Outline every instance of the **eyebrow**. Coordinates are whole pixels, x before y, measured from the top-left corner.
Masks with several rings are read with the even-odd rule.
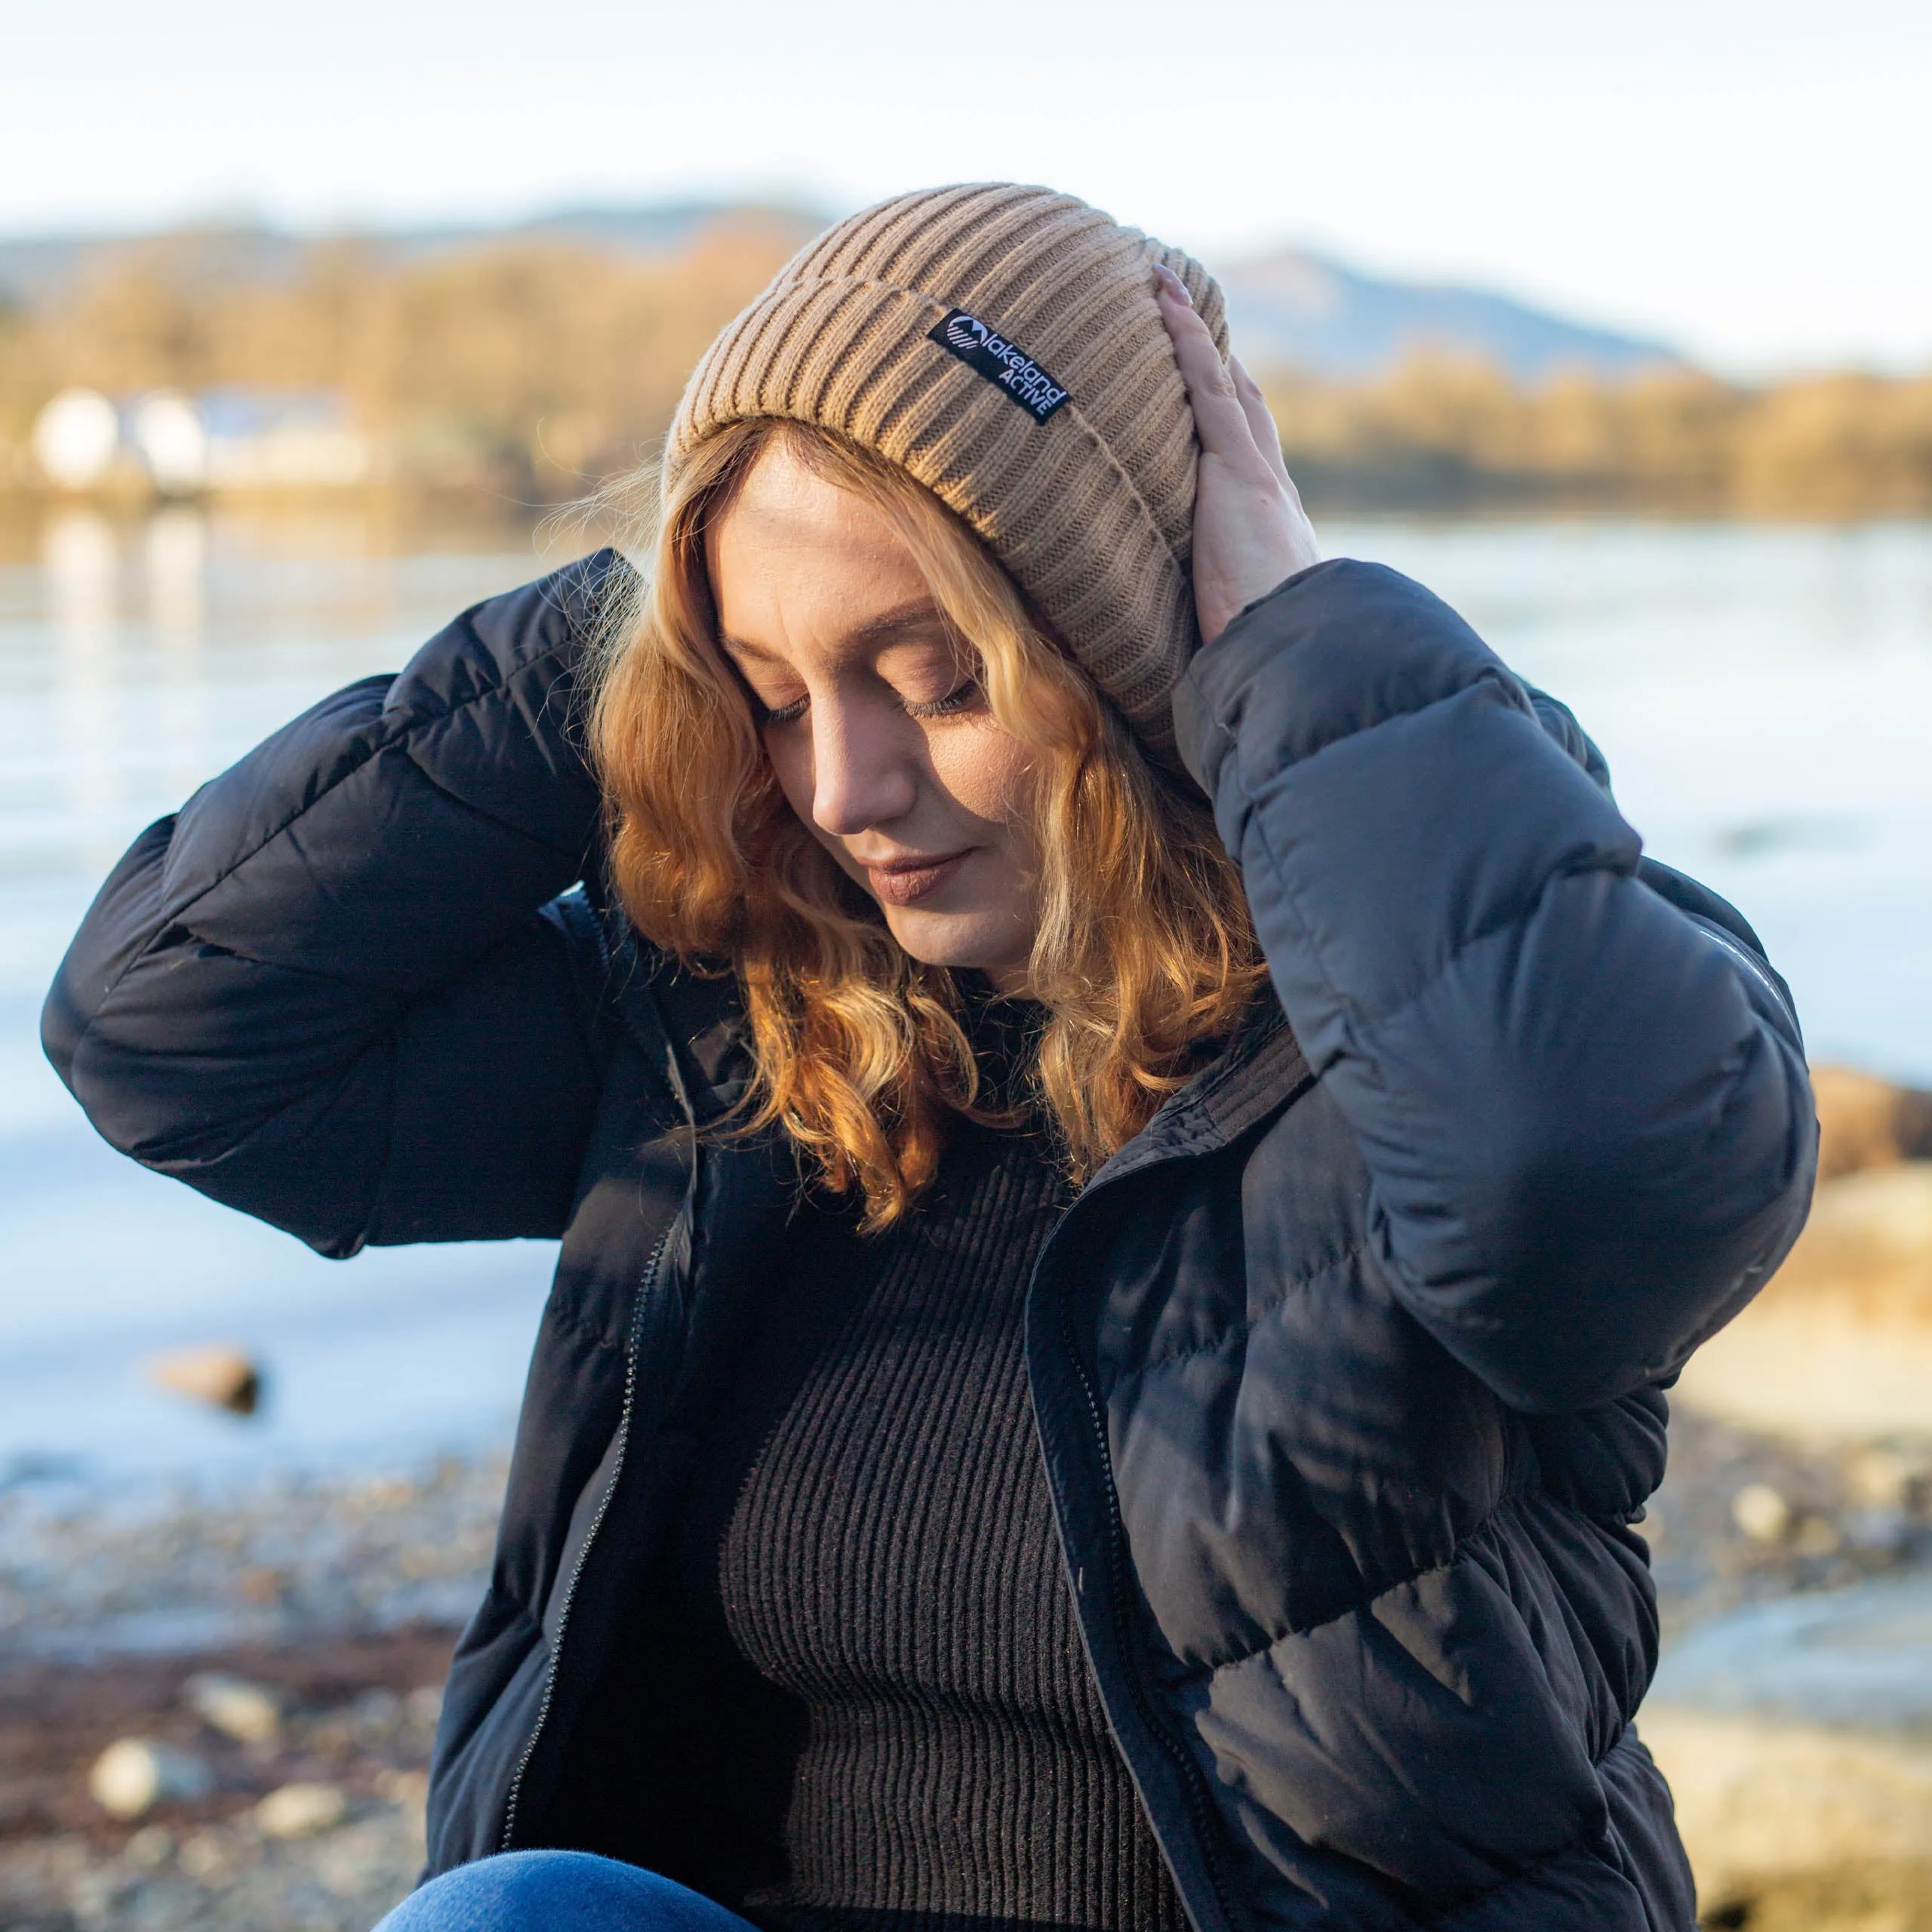
[[[877,648],[886,646],[911,633],[935,625],[949,635],[951,628],[936,601],[928,598],[915,600],[879,614],[846,634],[846,643]],[[768,663],[783,662],[775,653],[726,633],[720,633],[720,646],[733,654]]]

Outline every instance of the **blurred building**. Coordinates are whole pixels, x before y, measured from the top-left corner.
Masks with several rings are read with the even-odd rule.
[[[122,432],[117,411],[108,398],[93,389],[75,388],[61,392],[42,409],[31,435],[33,454],[44,477],[59,488],[79,491],[97,487],[111,475],[119,449]]]
[[[341,397],[327,390],[282,390],[240,385],[211,388],[193,395],[165,389],[116,402],[92,389],[71,389],[57,394],[39,411],[31,444],[42,477],[56,488],[80,493],[118,485],[143,485],[165,496],[186,496],[204,491],[340,488],[369,482],[375,467],[370,440],[355,427]]]
[[[135,405],[128,420],[132,445],[155,488],[168,495],[190,495],[208,483],[209,437],[195,401],[175,391],[160,391],[148,395]]]
[[[343,398],[330,390],[285,392],[230,385],[202,392],[196,401],[207,438],[207,481],[214,488],[349,487],[370,481],[374,466],[371,442],[354,427]]]

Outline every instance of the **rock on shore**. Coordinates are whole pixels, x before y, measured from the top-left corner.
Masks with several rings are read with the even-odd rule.
[[[1798,1890],[1812,1896],[1860,1872],[1868,1893],[1884,1878],[1894,1897],[1886,1924],[1905,1927],[1921,1923],[1914,1898],[1932,1906],[1932,1576],[1921,1575],[1757,1605],[1699,1627],[1666,1654],[1638,1727],[1671,1783],[1708,1918],[1745,1908],[1744,1924],[1761,1924],[1763,1900]]]
[[[451,1641],[481,1594],[504,1479],[504,1461],[497,1457],[345,1480],[271,1475],[246,1488],[97,1497],[59,1480],[0,1484],[0,1925],[10,1932],[365,1932],[409,1888],[420,1866],[425,1773]],[[106,1761],[115,1767],[106,1804],[90,1781]],[[171,1776],[192,1762],[203,1776]]]
[[[275,1706],[273,1736],[239,1739],[208,1720],[194,1661],[153,1657],[100,1660],[85,1670],[0,1666],[0,1924],[11,1932],[365,1932],[413,1884],[422,1858],[425,1772],[451,1638],[448,1632],[410,1630],[231,1654],[223,1660],[229,1684],[248,1684]],[[155,1790],[128,1789],[128,1804],[104,1807],[89,1774],[106,1761],[122,1761],[134,1772],[146,1754],[196,1765],[197,1776]]]
[[[1820,1128],[1820,1180],[1808,1226],[1791,1256],[1750,1307],[1694,1356],[1678,1387],[1683,1401],[1746,1426],[1798,1435],[1854,1438],[1899,1433],[1932,1438],[1932,1094],[1846,1068],[1824,1066],[1811,1069]]]
[[[1820,1130],[1820,1180],[1909,1161],[1932,1160],[1932,1093],[1901,1085],[1861,1070],[1823,1064],[1811,1069],[1811,1079]]]
[[[1749,1307],[1694,1356],[1678,1387],[1680,1401],[1749,1426],[1798,1435],[1857,1438],[1895,1433],[1932,1439],[1932,1161],[1874,1168],[1821,1183],[1806,1230],[1785,1264]]]

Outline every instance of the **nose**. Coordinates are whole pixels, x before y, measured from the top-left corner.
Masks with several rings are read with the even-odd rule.
[[[891,823],[911,811],[917,795],[916,731],[909,732],[903,712],[861,702],[819,703],[813,709],[813,818],[820,831],[835,837],[853,837],[872,827]]]

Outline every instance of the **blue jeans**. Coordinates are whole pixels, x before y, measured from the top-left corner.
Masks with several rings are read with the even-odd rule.
[[[583,1852],[530,1850],[491,1857],[441,1875],[403,1901],[380,1922],[374,1932],[752,1932],[747,1921],[675,1881],[624,1863]]]

